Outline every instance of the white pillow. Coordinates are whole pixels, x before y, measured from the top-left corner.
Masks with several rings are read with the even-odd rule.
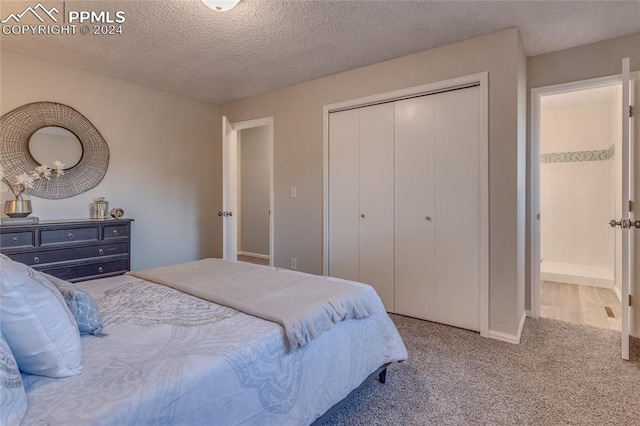
[[[28,374],[41,375],[55,378],[72,376],[82,373],[81,354],[81,340],[76,322],[59,291],[38,272],[27,266],[17,262],[0,259],[0,280],[1,284],[0,303],[1,330],[12,351],[20,370]]]
[[[10,349],[3,335],[0,333],[0,425],[15,426],[20,424],[27,410],[27,401],[25,391],[18,366]]]

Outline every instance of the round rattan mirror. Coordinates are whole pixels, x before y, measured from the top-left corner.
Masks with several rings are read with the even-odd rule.
[[[81,156],[75,167],[68,163],[63,177],[49,180],[38,180],[30,191],[31,195],[47,199],[61,199],[71,197],[87,191],[100,183],[107,171],[109,160],[109,151],[106,141],[88,119],[71,107],[53,102],[38,102],[25,105],[11,111],[0,117],[0,162],[4,169],[5,175],[13,177],[25,172],[31,171],[40,164],[31,153],[29,143],[33,135],[40,130],[47,127],[56,127],[65,129],[77,137],[81,145]]]

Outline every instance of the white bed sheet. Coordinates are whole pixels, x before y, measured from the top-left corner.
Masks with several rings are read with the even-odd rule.
[[[383,364],[407,359],[407,352],[395,327],[386,313],[358,320],[346,320],[301,349],[288,353],[283,329],[279,325],[185,294],[173,289],[129,276],[121,276],[78,284],[97,299],[105,325],[106,337],[87,336],[82,339],[84,372],[78,376],[60,379],[23,375],[29,407],[22,425],[225,425],[308,425],[361,383],[370,373]]]

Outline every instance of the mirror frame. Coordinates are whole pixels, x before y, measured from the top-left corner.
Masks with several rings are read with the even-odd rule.
[[[34,132],[42,128],[52,126],[61,127],[75,134],[82,145],[82,157],[76,165],[66,170],[62,177],[49,180],[39,180],[29,192],[33,196],[46,199],[64,199],[83,193],[97,186],[105,176],[109,161],[109,148],[104,138],[88,119],[71,107],[56,102],[36,102],[21,106],[5,114],[0,117],[0,161],[7,176],[13,177],[25,172],[29,172],[40,165],[31,155],[29,148],[29,141]]]

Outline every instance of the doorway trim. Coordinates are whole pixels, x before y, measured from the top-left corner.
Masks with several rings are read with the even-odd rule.
[[[540,117],[541,98],[546,96],[622,84],[622,77],[620,74],[541,87],[531,89],[531,147],[528,166],[531,171],[530,177],[531,181],[530,230],[530,307],[529,316],[533,318],[540,318],[540,271],[541,255],[540,218],[539,219],[540,207]]]
[[[378,94],[324,105],[323,110],[323,275],[328,275],[329,269],[329,120],[329,113],[342,110],[361,107],[413,97],[437,93],[441,91],[462,88],[466,86],[478,84],[480,89],[480,243],[480,336],[517,343],[520,339],[513,336],[508,336],[490,330],[489,325],[489,178],[489,75],[487,71]]]
[[[269,223],[269,246],[270,266],[275,265],[274,256],[275,239],[274,232],[275,228],[274,183],[274,118],[271,116],[250,120],[230,123],[232,128],[232,132],[237,132],[243,130],[260,127],[269,127],[268,138],[267,142],[269,145],[268,151],[269,173],[269,208],[270,212]],[[226,184],[223,190],[224,197],[233,196],[237,199],[239,194],[231,194],[227,193]],[[224,164],[227,160],[223,154],[223,169],[227,169]],[[223,234],[226,233],[226,221],[223,225]],[[236,160],[239,165],[240,162],[240,156]],[[223,140],[223,153],[225,148]],[[239,220],[240,212],[237,215]],[[233,237],[237,239],[237,234]]]

